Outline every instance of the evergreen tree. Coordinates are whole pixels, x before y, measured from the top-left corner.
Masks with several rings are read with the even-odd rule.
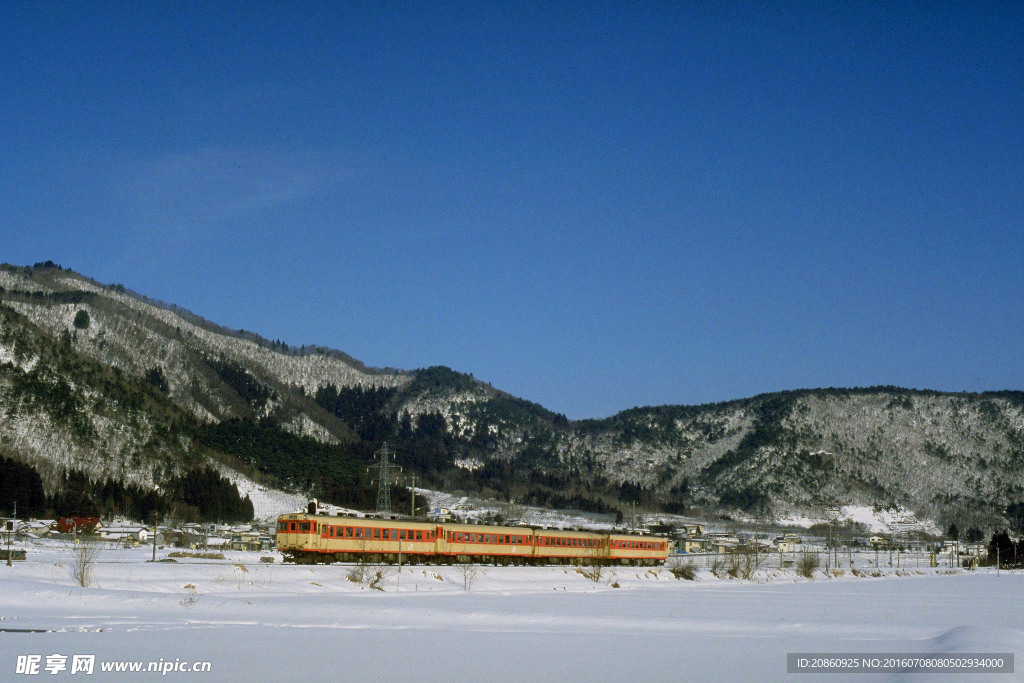
[[[87,311],[83,309],[79,309],[76,314],[73,320],[74,327],[78,329],[87,329],[90,324],[90,317]]]

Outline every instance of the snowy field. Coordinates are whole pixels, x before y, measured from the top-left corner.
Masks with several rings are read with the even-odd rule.
[[[226,559],[150,563],[151,549],[102,550],[91,567],[90,587],[79,587],[72,576],[76,555],[70,545],[27,545],[28,560],[0,567],[0,680],[157,680],[275,681],[294,680],[381,681],[542,681],[831,680],[834,676],[787,673],[787,653],[1016,653],[1018,660],[1024,652],[1024,573],[922,569],[876,578],[828,577],[820,570],[811,581],[780,570],[761,571],[753,581],[721,578],[702,568],[695,581],[679,580],[666,568],[606,570],[597,583],[573,568],[479,568],[469,577],[458,567],[409,566],[385,573],[378,590],[350,580],[352,565],[283,566],[277,553],[226,552]],[[100,671],[102,663],[135,662],[164,664],[209,662],[209,672],[123,673]],[[966,680],[962,674],[851,674],[839,680]],[[95,655],[93,674],[70,672],[74,655]],[[40,655],[38,674],[17,674],[19,656]],[[1024,661],[1017,661],[1017,674],[979,674],[978,681],[1024,680]],[[45,669],[49,655],[64,657],[66,669],[50,675]],[[259,563],[264,556],[275,556],[275,564]]]

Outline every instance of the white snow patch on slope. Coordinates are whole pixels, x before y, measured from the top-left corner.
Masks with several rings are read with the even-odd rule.
[[[942,532],[933,520],[920,520],[909,510],[902,508],[874,510],[871,506],[846,505],[840,507],[834,519],[838,522],[850,521],[864,525],[868,531],[876,533],[891,533],[901,531],[918,531],[938,535]],[[776,520],[779,525],[808,528],[817,524],[827,524],[830,520],[828,516],[818,517],[794,514]]]
[[[254,516],[256,520],[263,521],[273,520],[282,514],[302,510],[306,507],[307,497],[300,494],[290,493],[266,487],[258,484],[249,478],[234,470],[218,463],[213,465],[223,477],[227,477],[237,488],[241,497],[248,496],[254,507]]]

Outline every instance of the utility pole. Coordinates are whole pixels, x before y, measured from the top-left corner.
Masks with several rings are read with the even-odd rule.
[[[411,473],[412,482],[410,490],[411,494],[411,504],[410,517],[415,518],[415,479],[416,481],[415,473]]]
[[[154,520],[153,529],[153,538],[152,561],[155,562],[156,560],[157,539],[158,519],[158,513],[154,510],[153,516]]]

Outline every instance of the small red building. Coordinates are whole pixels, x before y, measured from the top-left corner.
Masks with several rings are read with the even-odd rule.
[[[77,533],[92,533],[100,524],[100,519],[97,517],[79,517],[62,517],[55,523],[57,532],[66,533],[74,533],[77,529]]]

